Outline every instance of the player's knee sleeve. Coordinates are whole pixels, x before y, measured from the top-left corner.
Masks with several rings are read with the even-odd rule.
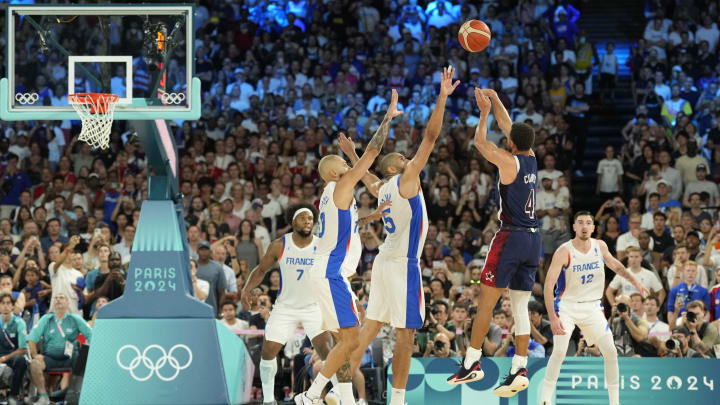
[[[529,316],[528,305],[531,292],[529,291],[510,290],[510,294],[511,308],[515,324],[515,335],[529,335],[531,330]]]

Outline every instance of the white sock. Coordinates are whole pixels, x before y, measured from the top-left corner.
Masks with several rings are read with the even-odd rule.
[[[337,377],[336,374],[332,374],[334,375],[330,378],[330,382],[332,383],[333,387],[337,387],[339,386],[339,382]]]
[[[554,393],[555,387],[555,383],[552,381],[543,380],[542,390],[541,395],[541,400],[544,401],[544,405],[551,405],[551,401]]]
[[[354,398],[352,382],[340,382],[338,388],[341,401],[344,404],[355,404],[355,400]]]
[[[515,355],[512,360],[512,363],[511,374],[516,373],[519,369],[526,368],[528,356],[523,356]]]
[[[473,366],[472,365],[472,364],[480,359],[482,355],[482,348],[478,349],[476,349],[470,346],[468,346],[465,357],[464,362],[464,366],[467,370],[468,369]]]
[[[608,385],[608,391],[609,395],[610,405],[618,405],[620,404],[619,399],[619,385]]]
[[[262,383],[263,397],[263,402],[271,402],[275,401],[274,392],[275,381],[275,377],[277,370],[277,359],[267,360],[261,359],[259,367],[260,367],[260,375]]]
[[[329,379],[322,374],[323,373],[318,373],[311,386],[307,392],[307,397],[313,400],[321,398],[322,391],[327,384]]]
[[[402,389],[392,388],[391,394],[390,403],[389,405],[404,405],[405,389]]]

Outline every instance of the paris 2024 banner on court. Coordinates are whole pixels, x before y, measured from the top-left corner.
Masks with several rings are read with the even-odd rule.
[[[639,405],[720,404],[720,359],[632,358],[620,358],[620,401],[624,404]],[[529,388],[510,399],[496,397],[492,392],[511,367],[511,358],[482,358],[482,364],[485,375],[484,379],[468,384],[454,386],[446,384],[446,378],[456,372],[460,359],[448,358],[412,358],[406,393],[406,403],[416,405],[454,404],[511,405],[538,405],[547,359],[528,359]],[[608,395],[604,385],[604,371],[602,358],[584,357],[567,358],[563,364],[557,384],[554,405],[591,405],[608,404]],[[391,370],[389,366],[388,388],[392,380]]]

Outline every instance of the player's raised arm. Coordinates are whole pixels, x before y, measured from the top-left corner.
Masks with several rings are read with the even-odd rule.
[[[348,157],[353,167],[357,165],[357,163],[360,159],[355,150],[355,146],[353,141],[342,132],[339,135],[338,144],[343,153]],[[377,198],[378,196],[379,190],[383,183],[378,177],[369,170],[362,178],[362,181],[372,195]]]
[[[498,148],[495,144],[487,139],[487,121],[491,106],[491,100],[476,87],[475,94],[476,101],[481,113],[480,119],[477,126],[474,140],[474,144],[483,157],[498,167],[502,184],[508,184],[515,180],[517,173],[517,167],[515,157],[509,152],[503,149]]]
[[[351,169],[343,175],[336,185],[334,197],[336,203],[339,207],[348,205],[350,201],[339,201],[338,197],[343,198],[346,196],[351,199],[353,190],[358,181],[360,181],[370,168],[382,149],[389,133],[391,120],[404,112],[397,110],[398,95],[397,91],[393,89],[390,104],[383,120],[376,132],[369,142],[363,155]]]
[[[265,254],[260,260],[258,264],[250,273],[241,293],[241,299],[244,307],[249,308],[249,293],[262,282],[265,273],[273,267],[281,256],[283,251],[283,242],[282,237],[272,242]]]
[[[555,311],[554,302],[554,288],[557,282],[563,267],[568,265],[570,257],[568,249],[565,247],[560,247],[554,254],[545,279],[544,288],[544,295],[545,305],[551,325],[552,332],[556,335],[563,335],[566,333]]]
[[[512,125],[512,121],[505,107],[502,103],[497,94],[495,90],[489,89],[483,89],[482,92],[485,95],[491,100],[495,119],[498,123],[499,128],[502,130],[508,140],[510,140],[510,134]]]
[[[456,70],[451,66],[447,68],[442,68],[440,89],[436,103],[432,113],[428,121],[423,139],[415,155],[411,161],[407,163],[404,173],[409,178],[416,178],[426,165],[433,150],[441,130],[447,98],[452,94],[456,87],[460,84],[460,80],[453,82],[453,77]]]
[[[645,297],[649,296],[650,292],[634,277],[632,273],[627,270],[625,266],[610,253],[606,243],[601,240],[597,240],[599,246],[604,260],[607,267],[614,271],[618,275],[630,281],[635,288]]]

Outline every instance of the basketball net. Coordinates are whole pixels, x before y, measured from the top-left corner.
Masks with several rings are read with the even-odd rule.
[[[116,105],[119,99],[118,95],[103,93],[77,93],[68,95],[68,101],[74,108],[80,117],[82,122],[82,129],[78,139],[87,143],[93,148],[107,149],[109,146],[109,141],[113,120],[113,116]]]

